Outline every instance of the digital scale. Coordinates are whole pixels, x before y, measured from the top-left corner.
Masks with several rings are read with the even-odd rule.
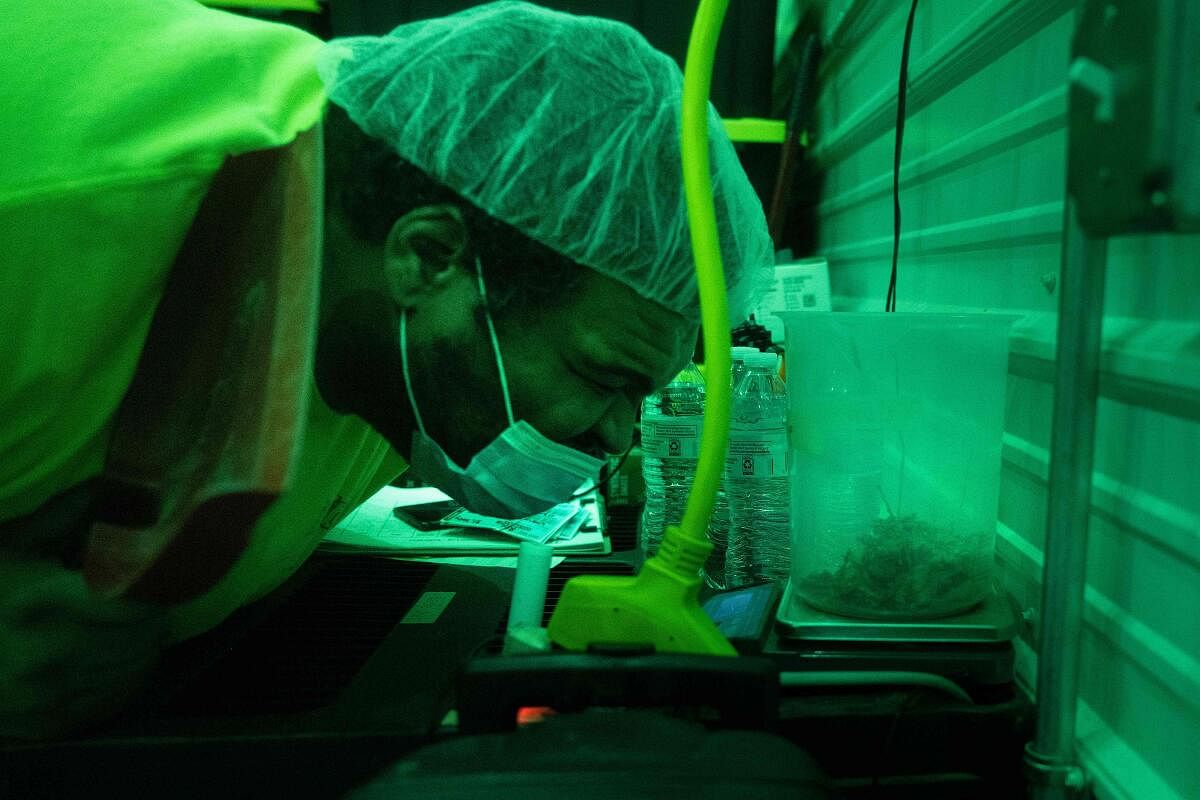
[[[789,582],[783,594],[776,617],[779,636],[789,639],[807,641],[940,643],[986,643],[1009,642],[1018,634],[1020,618],[1010,601],[994,588],[984,601],[966,612],[953,616],[920,620],[863,619],[837,615],[816,609],[800,598]]]
[[[788,583],[775,616],[775,632],[768,645],[769,654],[778,661],[782,670],[911,671],[930,673],[951,679],[977,698],[1002,697],[1011,692],[1015,655],[1012,643],[1020,631],[1021,617],[1010,599],[994,587],[989,597],[972,609],[956,616],[919,620],[885,620],[845,617],[815,609],[802,600]]]

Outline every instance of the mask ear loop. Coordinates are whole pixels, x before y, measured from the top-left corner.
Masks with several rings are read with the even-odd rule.
[[[639,443],[635,438],[624,452],[618,462],[609,469],[606,477],[589,488],[578,491],[564,502],[572,502],[576,500],[589,495],[607,485],[616,475],[621,469],[630,455],[633,448]],[[636,417],[640,420],[642,407],[644,401],[640,401],[637,408]]]
[[[510,426],[515,424],[515,422],[503,359],[498,342],[498,338],[488,304],[487,295],[482,272],[481,260],[477,257],[475,260],[477,272],[477,279],[480,296],[483,302],[486,321],[488,326],[491,342],[497,363],[501,387],[508,421]]]
[[[595,493],[609,483],[621,469],[630,455],[635,443],[631,443],[618,461],[608,472],[605,478],[585,489],[579,490],[563,502],[569,503]]]
[[[409,311],[406,307],[402,312],[400,320],[400,340],[402,364],[402,371],[407,395],[414,413],[415,420],[419,430],[423,435],[427,435],[415,398],[410,377],[407,347],[406,322]]]

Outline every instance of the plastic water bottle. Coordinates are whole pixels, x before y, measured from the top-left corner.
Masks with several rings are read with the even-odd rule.
[[[789,575],[791,559],[790,482],[788,475],[787,406],[786,384],[778,377],[776,354],[760,353],[746,357],[745,372],[734,391],[733,414],[725,478],[729,498],[731,522],[726,568],[726,583],[731,588],[763,580],[785,580]]]
[[[645,501],[639,534],[639,544],[646,558],[655,555],[667,524],[678,524],[682,521],[687,497],[695,474],[703,416],[705,390],[703,377],[694,364],[690,364],[663,389],[644,401],[641,421]]]
[[[711,520],[707,530],[707,537],[713,545],[713,549],[701,571],[701,576],[707,585],[716,589],[727,589],[726,572],[726,563],[728,539],[730,527],[730,511],[725,482],[723,476],[715,502]],[[747,355],[759,353],[758,348],[745,346],[732,347],[731,358],[731,390],[736,387],[745,370],[745,359]]]

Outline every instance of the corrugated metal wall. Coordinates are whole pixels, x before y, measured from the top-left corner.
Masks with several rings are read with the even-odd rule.
[[[912,49],[901,193],[904,215],[898,290],[899,310],[997,310],[1023,315],[1012,337],[997,556],[1004,587],[1026,608],[1038,607],[1044,529],[1065,158],[1066,73],[1075,6],[1068,0],[926,0],[918,7]],[[1080,746],[1101,797],[1200,798],[1200,237],[1142,236],[1111,241],[1090,542]],[[827,174],[818,219],[821,252],[829,258],[835,309],[882,310],[890,268],[892,155],[898,68],[908,3],[900,0],[834,0],[824,4],[825,59],[816,154]],[[1031,681],[1035,642],[1026,636],[1022,674]]]

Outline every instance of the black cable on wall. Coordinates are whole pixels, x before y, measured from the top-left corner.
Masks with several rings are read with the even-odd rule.
[[[907,20],[900,63],[893,173],[894,236],[891,272],[885,307],[885,312],[895,312],[896,306],[898,256],[901,228],[901,209],[899,197],[899,179],[901,156],[906,114],[906,101],[910,48],[916,10],[918,0],[913,0]]]

